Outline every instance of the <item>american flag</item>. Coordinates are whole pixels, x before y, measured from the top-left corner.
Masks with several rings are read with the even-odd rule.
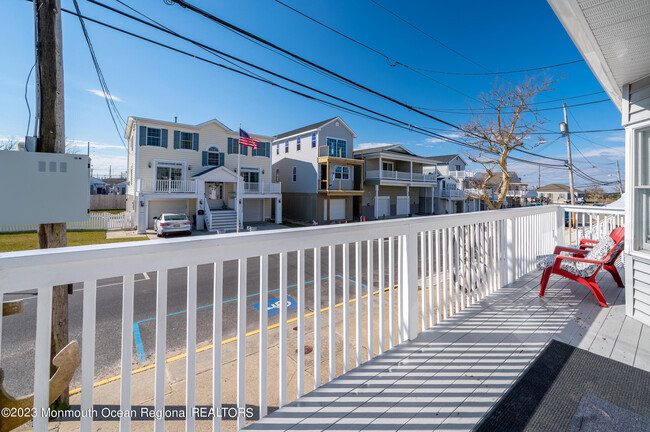
[[[254,138],[250,137],[250,135],[242,129],[240,127],[239,132],[239,143],[243,145],[244,145],[257,149],[257,144],[259,141]]]

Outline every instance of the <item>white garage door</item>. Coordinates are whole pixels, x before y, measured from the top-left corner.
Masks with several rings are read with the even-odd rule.
[[[187,214],[189,207],[189,202],[185,199],[177,199],[173,200],[148,200],[148,228],[154,228],[154,217],[159,217],[163,213],[180,213]],[[191,221],[191,215],[187,215],[189,216]]]
[[[385,216],[390,216],[390,197],[386,196],[378,196],[376,201],[377,211],[377,216],[378,218],[382,218]]]
[[[396,213],[398,216],[407,215],[409,212],[409,197],[407,196],[398,196],[397,198]]]
[[[346,218],[346,204],[345,206],[346,200],[344,199],[329,199],[330,207],[330,220],[341,220]],[[327,202],[325,202],[324,213],[324,219],[327,220]]]
[[[243,222],[259,222],[263,221],[263,215],[264,207],[262,199],[243,199]]]

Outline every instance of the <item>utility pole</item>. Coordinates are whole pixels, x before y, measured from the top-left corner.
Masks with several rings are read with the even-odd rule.
[[[60,0],[34,0],[36,72],[37,140],[37,152],[65,153],[64,104],[64,88],[62,50],[62,33]],[[51,347],[50,356],[51,360],[68,342],[68,285],[53,286]],[[62,247],[67,246],[67,235],[65,222],[42,224],[38,225],[38,249]],[[69,392],[67,388],[55,403],[56,408],[63,408],[69,406]],[[51,364],[50,377],[57,369]]]
[[[566,104],[563,100],[564,123],[561,123],[561,132],[563,132],[566,138],[567,147],[568,163],[569,172],[570,190],[570,200],[572,205],[575,205],[575,193],[574,188],[573,169],[571,151],[570,136],[568,122]]]
[[[542,166],[538,165],[538,190],[541,186],[541,167]]]
[[[619,164],[619,163],[618,159],[616,162],[617,168],[618,181],[619,185],[619,189],[621,196],[622,196],[624,192],[621,179]]]

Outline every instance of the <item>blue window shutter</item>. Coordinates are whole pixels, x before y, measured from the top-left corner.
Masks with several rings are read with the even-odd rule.
[[[219,159],[218,166],[223,166],[224,162],[225,156],[223,152],[219,152],[218,155],[219,155]]]
[[[232,154],[233,152],[233,146],[232,144],[233,138],[228,137],[228,146],[227,150],[228,154]]]
[[[140,146],[148,144],[147,143],[147,130],[146,126],[141,126],[139,127],[140,133],[139,144]]]
[[[265,145],[265,156],[267,157],[271,157],[271,144],[270,142],[266,142]]]
[[[199,151],[199,134],[197,133],[193,133],[193,150],[195,151]]]
[[[242,147],[241,154],[247,156],[248,154],[248,146],[244,145],[240,146]]]
[[[160,131],[160,135],[159,133],[160,138],[159,143],[160,141],[160,147],[168,148],[168,133],[167,129],[161,128]]]
[[[251,156],[257,156],[258,154],[258,149],[256,148],[251,148]],[[260,144],[263,144],[258,142],[257,145],[259,149]]]
[[[180,131],[176,131],[178,130],[174,131],[174,149],[179,149],[180,147]]]
[[[202,154],[202,166],[207,166],[208,164],[208,153],[207,151],[203,151]]]

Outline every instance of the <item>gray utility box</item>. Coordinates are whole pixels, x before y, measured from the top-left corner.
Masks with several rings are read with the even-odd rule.
[[[85,221],[89,219],[90,200],[89,157],[84,155],[6,151],[0,151],[0,225],[37,224]]]

